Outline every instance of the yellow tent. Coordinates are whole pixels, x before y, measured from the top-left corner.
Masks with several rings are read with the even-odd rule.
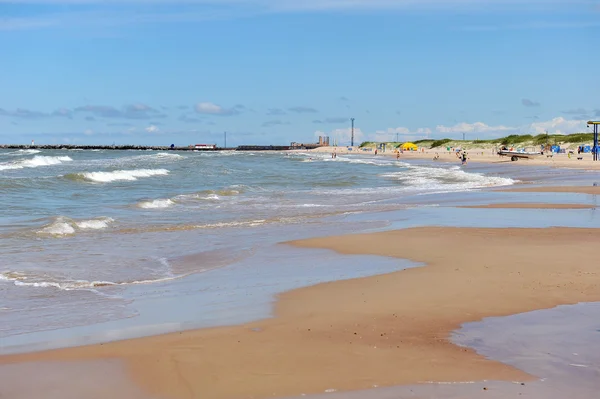
[[[408,142],[401,145],[401,149],[404,151],[417,151],[418,149],[417,145],[416,145],[412,143]]]

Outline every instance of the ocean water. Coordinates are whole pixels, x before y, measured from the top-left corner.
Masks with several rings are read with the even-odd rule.
[[[107,151],[76,151],[0,150],[0,336],[2,345],[19,336],[139,318],[142,298],[161,298],[156,292],[169,291],[169,297],[178,296],[173,290],[182,279],[193,278],[200,285],[222,268],[252,270],[267,261],[264,252],[272,252],[278,242],[306,237],[388,228],[400,219],[430,221],[417,215],[445,214],[439,207],[473,198],[486,199],[490,194],[481,190],[513,185],[520,179],[539,175],[551,180],[553,175],[546,170],[532,169],[526,173],[509,167],[446,164],[429,162],[406,163],[385,157],[340,156],[333,160],[328,154],[298,153]],[[291,280],[279,285],[280,290],[317,282],[380,273],[406,267],[393,262],[369,269],[357,264],[336,275],[325,265],[295,279],[293,271],[314,263],[318,256],[298,256],[289,273]],[[243,292],[259,289],[261,279],[267,282],[274,271],[267,268],[255,277],[254,285],[245,287]],[[221,273],[224,279],[234,280],[245,274]]]

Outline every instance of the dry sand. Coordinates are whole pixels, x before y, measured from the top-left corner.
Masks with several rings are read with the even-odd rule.
[[[458,206],[458,208],[486,209],[594,209],[597,207],[593,205],[583,204],[560,204],[538,203],[497,203],[495,204],[473,205]]]
[[[447,337],[463,323],[479,320],[487,316],[500,316],[586,301],[600,301],[600,272],[594,260],[600,229],[487,229],[430,227],[378,233],[314,239],[293,242],[298,247],[331,249],[346,254],[372,254],[411,259],[429,265],[386,275],[323,284],[282,294],[275,306],[276,317],[240,326],[206,329],[77,348],[2,357],[0,363],[102,359],[115,359],[123,361],[131,377],[145,392],[166,398],[265,398],[323,392],[329,389],[352,390],[428,381],[525,380],[533,377],[506,365],[485,359],[472,351],[453,345]]]
[[[591,154],[581,154],[582,160],[577,159],[578,155],[571,155],[570,159],[567,154],[554,154],[551,158],[544,154],[531,159],[521,159],[513,163],[508,157],[499,157],[494,150],[488,149],[471,149],[467,150],[469,161],[487,163],[504,163],[518,165],[541,166],[593,170],[600,170],[600,161],[594,162]],[[415,152],[406,151],[400,155],[400,161],[407,160],[432,160],[437,154],[439,157],[438,162],[453,163],[461,163],[455,153],[448,153],[448,151],[436,149],[427,149],[424,151],[419,150]],[[320,153],[329,153],[336,152],[339,154],[374,155],[374,151],[364,151],[358,147],[353,147],[353,151],[348,151],[347,147],[321,147],[309,151]],[[378,152],[378,156],[397,156],[392,149],[385,152]]]

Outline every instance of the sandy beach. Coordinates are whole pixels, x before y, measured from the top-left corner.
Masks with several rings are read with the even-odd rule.
[[[325,392],[331,389],[343,391],[434,381],[476,381],[483,380],[528,381],[536,377],[506,365],[486,359],[471,350],[456,346],[448,340],[450,334],[464,323],[490,316],[500,316],[586,301],[600,301],[600,275],[594,262],[590,262],[600,235],[597,229],[552,228],[548,229],[497,229],[424,227],[396,231],[304,240],[290,243],[297,247],[330,249],[344,254],[373,254],[422,261],[426,266],[390,274],[318,285],[281,294],[275,306],[276,317],[240,326],[206,329],[62,350],[2,357],[0,363],[117,359],[123,362],[130,377],[144,392],[163,398],[266,398]]]
[[[468,161],[484,163],[502,163],[519,165],[538,166],[545,166],[559,168],[566,168],[592,170],[600,170],[600,161],[593,161],[592,154],[573,155],[569,158],[568,154],[553,154],[551,157],[547,155],[542,155],[529,159],[521,159],[517,162],[513,162],[507,157],[501,157],[497,155],[495,151],[488,148],[476,148],[467,150],[468,156]],[[431,161],[434,157],[438,156],[437,162],[444,163],[454,163],[461,164],[455,153],[450,153],[444,149],[419,149],[419,151],[406,151],[400,154],[399,161],[410,160],[426,160]],[[311,152],[322,153],[373,155],[375,151],[366,151],[356,146],[354,147],[322,147],[311,150]],[[377,156],[385,156],[396,157],[396,154],[392,149],[385,152],[378,152]],[[577,159],[579,157],[583,158],[581,160]],[[351,152],[348,148],[352,148]]]

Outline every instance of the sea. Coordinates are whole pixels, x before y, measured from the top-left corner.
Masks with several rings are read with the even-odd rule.
[[[274,296],[282,291],[326,281],[384,273],[416,265],[397,259],[353,256],[346,257],[322,251],[299,250],[280,243],[288,240],[430,224],[447,225],[595,225],[597,216],[589,212],[559,213],[550,221],[545,213],[487,210],[488,221],[481,217],[483,211],[452,208],[455,204],[487,203],[509,199],[512,194],[501,194],[494,190],[528,182],[550,184],[567,179],[591,181],[595,176],[576,171],[497,165],[398,161],[393,157],[365,155],[339,155],[334,160],[330,154],[307,152],[182,152],[91,150],[0,150],[0,354],[104,341],[185,329],[241,322],[268,316]],[[568,195],[545,197],[544,202],[579,202],[578,197]]]
[[[599,185],[600,173],[572,169],[526,166],[522,162],[470,163],[406,160],[365,154],[332,156],[311,152],[174,152],[146,151],[0,150],[0,156],[0,355],[111,341],[203,327],[236,324],[272,316],[273,303],[281,292],[318,283],[385,273],[423,265],[405,260],[373,256],[344,256],[329,251],[294,248],[285,244],[287,240],[430,225],[476,227],[598,227],[600,219],[596,209],[563,210],[533,209],[469,209],[460,206],[508,202],[583,203],[599,206],[597,196],[562,193],[512,193],[503,189],[524,185]],[[500,318],[492,318],[462,326],[451,338],[456,344],[473,348],[484,356],[514,365],[541,378],[526,385],[502,382],[426,383],[416,386],[381,388],[365,392],[336,392],[335,387],[317,396],[381,399],[418,397],[445,398],[479,398],[483,389],[491,398],[522,397],[543,398],[596,397],[600,373],[600,354],[597,343],[600,332],[598,304],[582,304]],[[60,399],[87,397],[150,398],[127,380],[123,365],[109,360],[92,363],[38,363],[1,366],[0,385],[6,397]],[[112,393],[107,396],[89,389],[97,372],[111,381]],[[23,376],[36,375],[36,384]]]

